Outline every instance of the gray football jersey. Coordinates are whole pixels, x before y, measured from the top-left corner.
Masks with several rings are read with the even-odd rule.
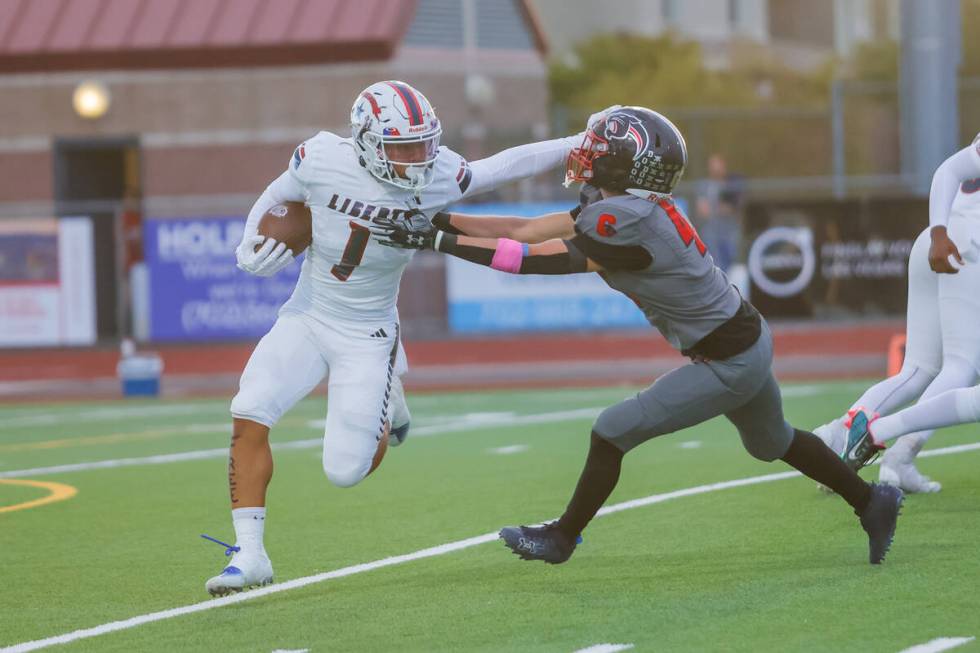
[[[713,264],[713,260],[687,219],[670,200],[651,201],[630,195],[620,195],[587,205],[577,217],[575,227],[577,233],[588,237],[582,252],[607,269],[601,275],[609,286],[627,295],[639,306],[648,320],[678,350],[690,348],[734,315],[741,305],[741,297],[723,272]],[[615,250],[604,246],[642,247],[652,259],[647,267],[639,270],[614,269]],[[603,264],[604,257],[610,264]]]

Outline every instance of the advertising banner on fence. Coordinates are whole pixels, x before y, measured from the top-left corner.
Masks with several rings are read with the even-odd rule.
[[[453,333],[480,333],[549,330],[588,330],[592,329],[650,327],[637,306],[623,294],[611,290],[597,274],[584,274],[560,276],[507,274],[451,257],[447,257],[448,322]],[[473,214],[535,216],[569,209],[569,203],[556,204],[484,204],[463,206],[458,211]]]
[[[928,224],[928,208],[925,200],[869,200],[761,203],[748,206],[745,222],[748,240],[747,266],[751,282],[751,300],[765,315],[780,317],[849,317],[905,315],[908,257],[915,239]]]
[[[86,217],[66,218],[27,218],[0,221],[0,346],[15,347],[77,345],[88,345],[95,342],[96,334],[93,245],[93,230],[91,220]]]
[[[299,260],[270,278],[257,277],[237,269],[234,251],[241,238],[244,222],[242,217],[196,217],[192,218],[151,218],[144,221],[144,241],[146,268],[149,281],[149,338],[154,341],[198,341],[260,338],[274,323],[279,308],[291,295],[300,271]]]

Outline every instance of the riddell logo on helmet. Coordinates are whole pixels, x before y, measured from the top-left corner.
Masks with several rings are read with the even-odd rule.
[[[427,131],[431,129],[430,127],[423,124],[424,125],[410,126],[408,130],[409,133],[414,133]]]

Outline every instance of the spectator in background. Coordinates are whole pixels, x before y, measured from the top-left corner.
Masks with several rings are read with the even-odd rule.
[[[698,233],[712,255],[716,265],[728,273],[734,264],[739,263],[742,231],[741,217],[742,199],[743,194],[741,181],[738,177],[728,174],[726,161],[720,154],[714,153],[708,158],[708,177],[698,182],[696,188],[694,212]]]

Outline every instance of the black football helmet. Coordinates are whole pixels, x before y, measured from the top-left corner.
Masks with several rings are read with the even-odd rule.
[[[670,194],[682,176],[687,164],[686,144],[682,135],[675,125],[660,113],[641,107],[623,107],[611,111],[588,128],[582,146],[572,150],[567,160],[566,185],[576,182],[584,182],[607,190],[644,192],[666,195]]]

